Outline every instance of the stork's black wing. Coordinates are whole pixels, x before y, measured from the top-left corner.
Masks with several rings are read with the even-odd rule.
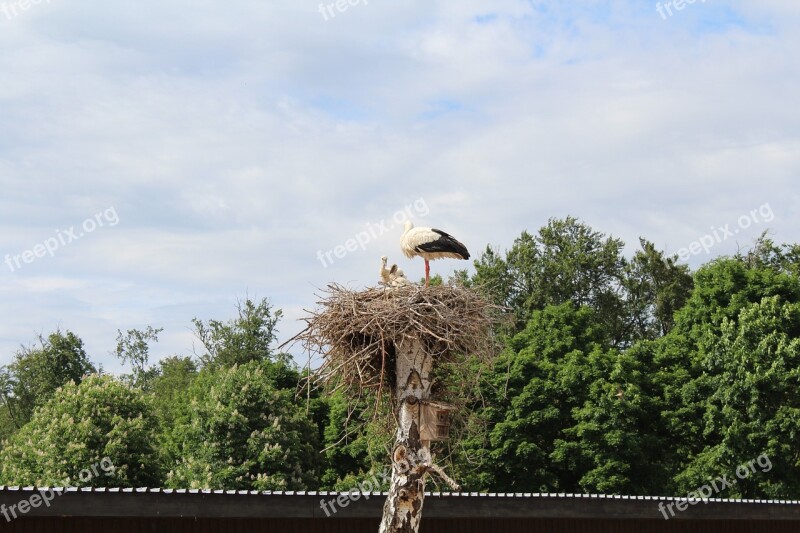
[[[433,241],[426,243],[417,246],[417,250],[431,253],[440,252],[448,252],[458,254],[465,260],[470,258],[470,255],[466,247],[460,242],[447,233],[438,229],[432,228],[432,231],[438,234],[439,238]]]

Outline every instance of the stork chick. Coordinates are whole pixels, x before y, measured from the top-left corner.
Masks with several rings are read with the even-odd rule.
[[[393,264],[390,268],[387,268],[388,257],[382,255],[381,260],[381,267],[379,271],[380,276],[383,283],[388,286],[398,286],[410,283],[405,276],[404,272],[398,268],[397,264]]]
[[[383,283],[389,285],[391,280],[390,275],[391,277],[391,269],[387,268],[387,264],[388,260],[387,256],[381,256],[381,267],[379,271],[379,274]]]

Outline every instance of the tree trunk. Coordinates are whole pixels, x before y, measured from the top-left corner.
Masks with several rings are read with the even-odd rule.
[[[398,426],[396,436],[396,442],[392,455],[392,476],[390,490],[385,504],[379,533],[418,533],[424,499],[425,475],[431,463],[429,441],[422,441],[420,437],[420,403],[429,399],[432,361],[417,339],[412,337],[405,337],[396,345],[396,374],[395,397],[398,405],[397,412]]]

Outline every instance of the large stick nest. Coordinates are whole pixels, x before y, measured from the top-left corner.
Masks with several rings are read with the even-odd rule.
[[[318,307],[305,320],[308,326],[296,337],[310,353],[322,354],[324,362],[315,375],[324,384],[357,392],[359,396],[368,388],[379,392],[394,385],[395,346],[404,336],[415,336],[433,357],[434,371],[437,366],[455,362],[458,356],[469,355],[482,359],[489,359],[495,350],[493,326],[501,310],[474,290],[456,285],[448,285],[424,287],[417,285],[369,288],[362,291],[353,291],[336,284],[330,284],[317,303]]]

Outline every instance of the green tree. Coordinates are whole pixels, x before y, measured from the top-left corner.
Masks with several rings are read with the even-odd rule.
[[[763,297],[779,296],[786,301],[794,302],[800,300],[800,277],[769,265],[765,265],[757,262],[752,263],[741,258],[719,258],[702,266],[694,275],[694,289],[686,304],[677,314],[675,328],[696,342],[703,355],[708,352],[707,342],[720,336],[723,319],[736,320],[740,312],[750,304],[760,302]]]
[[[160,424],[165,430],[174,426],[176,417],[180,412],[180,407],[186,400],[187,394],[198,372],[196,363],[189,357],[171,356],[160,361],[157,374],[152,381],[151,391],[153,398],[154,409]]]
[[[533,311],[540,310],[549,305],[559,305],[570,301],[577,307],[584,306],[597,310],[600,321],[606,322],[606,330],[611,341],[622,342],[623,324],[621,317],[623,306],[620,289],[624,274],[624,260],[621,254],[623,244],[621,240],[605,236],[573,217],[562,219],[552,219],[534,235],[524,232],[516,240],[504,258],[489,247],[475,263],[476,271],[473,282],[489,291],[495,302],[511,309],[516,316],[518,330],[522,329]]]
[[[776,245],[768,236],[768,232],[764,231],[756,240],[753,247],[744,254],[739,253],[734,257],[752,267],[765,267],[770,268],[774,271],[800,276],[800,244],[790,244]]]
[[[711,376],[711,394],[704,408],[703,447],[676,478],[681,487],[691,491],[707,479],[722,474],[733,475],[737,467],[765,454],[771,459],[771,472],[753,472],[730,488],[726,496],[750,498],[767,496],[773,498],[793,497],[800,492],[800,455],[797,448],[797,440],[800,433],[800,400],[796,394],[800,384],[800,302],[784,302],[777,294],[746,306],[735,320],[723,318],[720,336],[715,339],[705,360],[706,369]]]
[[[141,392],[109,376],[92,375],[86,378],[80,384],[70,383],[57,390],[53,398],[36,410],[30,422],[12,437],[0,453],[0,477],[4,485],[60,486],[66,482],[74,486],[102,486],[125,487],[159,486],[161,478],[157,469],[156,453],[154,447],[156,427],[150,404]],[[103,469],[102,475],[85,476],[81,472],[101,462],[107,457],[114,469]]]
[[[321,480],[321,488],[328,490],[348,490],[372,473],[388,468],[389,456],[393,435],[387,421],[391,415],[389,410],[390,400],[387,396],[383,397],[380,412],[369,418],[364,416],[368,406],[373,407],[376,402],[375,395],[366,395],[353,404],[342,392],[338,391],[328,396],[328,419],[323,433],[326,464]]]
[[[650,242],[644,239],[640,239],[641,250],[637,251],[631,261],[626,263],[626,274],[623,282],[628,326],[624,336],[632,341],[643,339],[653,339],[667,334],[674,327],[674,314],[684,306],[692,291],[693,281],[688,266],[677,264],[677,256],[667,257]]]
[[[556,440],[552,458],[555,463],[579,474],[578,487],[582,492],[628,494],[661,494],[671,475],[670,464],[664,461],[666,448],[670,441],[662,427],[660,417],[662,403],[652,378],[658,372],[647,350],[634,347],[622,353],[596,350],[588,358],[589,375],[593,376],[584,405],[572,411],[574,425],[564,429],[564,437]]]
[[[93,373],[95,369],[84,350],[82,340],[70,331],[63,333],[59,330],[51,334],[46,338],[39,336],[38,346],[23,348],[15,354],[14,361],[0,372],[0,389],[7,412],[18,428],[29,420],[35,408],[48,400],[58,388],[71,381],[78,383],[87,375]]]
[[[189,392],[189,401],[185,412],[180,416],[170,437],[176,452],[173,465],[168,477],[168,484],[173,487],[229,489],[292,490],[315,487],[319,465],[317,428],[305,413],[305,409],[295,401],[294,391],[280,388],[274,381],[274,363],[267,361],[251,361],[239,366],[204,370],[195,379]]]
[[[227,322],[212,319],[205,323],[197,318],[193,319],[196,334],[207,351],[199,356],[203,366],[228,368],[254,361],[277,359],[287,360],[287,356],[273,353],[271,346],[276,338],[276,326],[282,314],[280,310],[273,311],[269,301],[265,298],[256,303],[249,298],[237,305],[238,317]]]
[[[133,373],[125,378],[130,380],[134,386],[138,386],[147,389],[154,377],[158,375],[158,368],[148,366],[149,356],[149,342],[158,342],[158,335],[164,328],[155,329],[149,325],[144,331],[133,329],[129,330],[124,335],[118,329],[116,355],[123,364],[130,363]]]
[[[729,258],[720,258],[703,265],[694,275],[694,288],[684,307],[675,314],[675,325],[669,334],[650,345],[657,371],[654,375],[657,390],[662,399],[662,423],[669,435],[669,447],[664,450],[664,458],[673,471],[671,490],[678,493],[694,490],[709,472],[729,475],[732,470],[721,470],[738,461],[754,459],[757,455],[744,459],[723,444],[731,433],[720,413],[722,398],[739,397],[741,384],[758,379],[743,362],[745,354],[741,352],[723,364],[720,355],[722,342],[743,325],[740,321],[748,318],[754,306],[761,306],[765,298],[793,304],[800,302],[800,278],[780,266],[780,259],[776,262],[753,260],[751,254]],[[750,331],[759,331],[759,342],[778,334],[780,329],[770,332],[768,328],[754,329]],[[745,421],[755,414],[751,411],[741,413]],[[782,356],[785,360],[791,356],[784,351]]]
[[[172,468],[181,453],[179,443],[174,440],[174,433],[178,425],[185,422],[185,415],[188,411],[191,387],[198,374],[197,366],[191,358],[174,356],[159,362],[158,374],[153,378],[150,393],[158,425],[158,443],[159,459],[162,471],[167,472]]]
[[[485,463],[492,476],[481,481],[498,490],[531,491],[538,492],[543,486],[547,490],[575,490],[578,486],[584,464],[576,470],[568,457],[561,457],[559,462],[552,461],[557,440],[565,438],[564,430],[574,426],[573,410],[584,405],[588,398],[589,387],[596,380],[590,359],[607,357],[606,335],[593,310],[586,307],[575,308],[570,302],[557,306],[548,306],[541,310],[534,311],[525,329],[511,339],[507,348],[496,361],[494,375],[485,394],[488,399],[484,417],[490,422],[489,443]]]
[[[13,394],[13,379],[9,372],[7,366],[0,369],[0,400],[2,400],[2,408],[0,408],[0,442],[4,441],[16,432],[20,427],[19,415],[15,412],[16,404]]]

